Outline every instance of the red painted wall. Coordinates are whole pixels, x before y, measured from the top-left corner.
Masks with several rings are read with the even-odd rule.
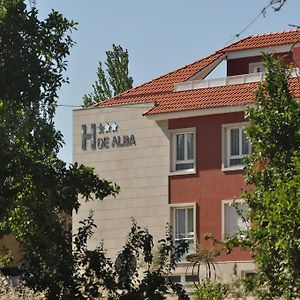
[[[230,113],[224,114],[169,120],[169,129],[174,129],[196,127],[196,174],[190,175],[173,175],[169,176],[169,202],[173,204],[195,202],[197,203],[197,236],[199,240],[204,247],[211,247],[210,242],[204,241],[202,237],[206,233],[211,233],[217,238],[221,238],[222,224],[221,225],[222,200],[227,200],[240,197],[244,181],[242,171],[229,171],[225,172],[221,170],[222,158],[222,134],[221,130],[222,124],[240,122],[245,122],[244,113]],[[221,261],[244,260],[250,260],[251,257],[249,253],[240,249],[235,249],[231,255],[221,255],[218,260]]]
[[[252,57],[247,57],[243,58],[231,59],[227,61],[227,76],[233,76],[237,75],[248,74],[249,72],[249,63],[261,62],[262,58],[261,56],[254,56]],[[281,57],[284,57],[284,59],[287,63],[291,61],[291,58],[289,58],[289,54],[287,52],[275,54]]]
[[[300,47],[296,47],[298,48],[293,48],[292,52],[293,54],[293,59],[294,67],[300,67]]]
[[[233,76],[237,75],[248,74],[249,72],[249,63],[253,63],[262,61],[261,56],[253,56],[255,57],[251,57],[232,59],[227,61],[227,76]]]

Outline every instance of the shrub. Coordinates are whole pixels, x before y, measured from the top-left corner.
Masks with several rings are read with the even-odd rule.
[[[225,283],[217,282],[209,280],[211,279],[207,279],[201,281],[195,293],[195,299],[198,300],[222,300],[225,298],[229,291],[229,284]]]
[[[17,288],[13,288],[11,284],[4,276],[0,274],[0,300],[46,300],[46,299],[45,295],[39,292],[35,292],[27,287],[26,287],[22,285]]]

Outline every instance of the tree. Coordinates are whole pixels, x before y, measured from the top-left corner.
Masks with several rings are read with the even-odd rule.
[[[251,229],[231,239],[232,244],[250,248],[258,270],[256,281],[259,297],[266,299],[273,299],[277,297],[283,297],[287,299],[299,299],[300,295],[300,202],[300,114],[299,103],[292,97],[289,87],[290,70],[280,59],[276,59],[264,54],[265,66],[267,71],[264,82],[260,84],[256,97],[255,106],[246,112],[250,123],[247,133],[252,145],[252,152],[246,163],[246,180],[250,189],[243,195],[250,209],[249,217],[251,224]]]
[[[97,299],[103,297],[110,300],[129,300],[133,299],[138,300],[161,300],[166,299],[166,295],[172,290],[178,297],[181,300],[189,299],[182,286],[171,281],[168,276],[175,268],[181,257],[188,249],[188,243],[184,241],[176,246],[171,234],[170,228],[167,227],[166,237],[158,242],[158,252],[156,264],[153,254],[153,236],[145,229],[141,229],[134,220],[126,242],[114,263],[107,257],[102,242],[96,249],[91,250],[86,247],[88,239],[93,235],[93,230],[96,226],[91,213],[88,218],[82,222],[74,241],[75,246],[74,257],[76,272],[74,278],[75,291],[73,295],[78,299]]]
[[[112,44],[113,49],[106,52],[107,59],[105,63],[107,75],[105,73],[102,67],[102,63],[100,60],[97,72],[97,80],[92,87],[93,87],[93,92],[83,96],[83,107],[88,107],[100,101],[106,100],[131,88],[133,84],[133,79],[129,75],[128,68],[129,58],[127,49],[124,51],[122,47],[119,45]]]
[[[87,241],[91,237],[94,224],[91,216],[83,222],[74,238],[75,248],[73,253],[70,218],[73,211],[77,212],[80,206],[79,195],[83,200],[102,199],[109,195],[115,195],[119,190],[117,186],[105,180],[100,180],[94,173],[92,169],[76,163],[67,168],[65,163],[56,157],[63,142],[61,133],[55,130],[53,120],[57,103],[57,91],[65,81],[63,73],[66,67],[66,58],[73,43],[69,33],[75,28],[75,23],[66,19],[59,12],[52,11],[45,20],[39,21],[35,6],[27,9],[23,0],[0,0],[0,163],[0,203],[1,207],[0,226],[1,233],[11,233],[16,236],[24,252],[24,263],[33,275],[27,279],[27,285],[44,292],[49,300],[93,299],[105,292],[112,299],[164,299],[170,287],[182,299],[188,299],[181,286],[173,283],[166,277],[175,267],[180,257],[187,249],[187,243],[176,247],[169,231],[165,240],[160,241],[159,263],[157,268],[153,268],[153,238],[147,231],[140,229],[134,222],[128,240],[120,254],[116,264],[106,257],[102,244],[95,250],[87,249]],[[137,262],[141,259],[146,266],[144,276],[140,278]]]
[[[76,163],[67,168],[65,163],[56,156],[63,143],[61,132],[55,130],[53,119],[57,104],[57,91],[65,81],[62,73],[66,68],[66,58],[73,43],[70,34],[76,25],[73,21],[69,21],[57,12],[52,11],[45,20],[38,20],[36,7],[27,8],[23,0],[0,0],[0,169],[0,195],[1,215],[0,225],[1,233],[13,233],[17,238],[24,252],[24,261],[33,274],[32,283],[36,289],[47,290],[48,299],[72,299],[70,291],[72,287],[73,263],[71,253],[71,224],[69,219],[73,210],[77,211],[80,205],[79,196],[86,200],[103,198],[109,195],[114,195],[119,191],[117,186],[96,176],[92,169]]]

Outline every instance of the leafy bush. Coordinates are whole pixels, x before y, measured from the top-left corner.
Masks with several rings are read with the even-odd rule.
[[[0,273],[0,300],[46,300],[46,298],[44,294],[37,292],[35,292],[27,287],[26,287],[22,285],[17,288],[13,288],[9,281],[2,275]]]
[[[212,281],[208,279],[200,282],[198,287],[195,293],[195,299],[198,300],[222,300],[225,298],[229,291],[229,284],[218,282]]]
[[[167,228],[166,237],[158,242],[156,259],[153,255],[154,244],[152,235],[145,229],[141,229],[134,220],[127,241],[114,262],[107,257],[102,242],[96,249],[92,250],[87,248],[87,243],[89,239],[93,234],[93,230],[96,226],[91,213],[88,218],[81,222],[81,226],[78,230],[78,232],[74,239],[75,248],[73,253],[74,265],[74,273],[72,285],[69,289],[71,294],[69,298],[61,298],[64,299],[88,299],[97,299],[101,297],[111,300],[124,300],[128,299],[143,300],[147,299],[152,300],[166,299],[166,295],[172,291],[182,300],[189,298],[181,285],[171,281],[168,277],[176,267],[182,256],[188,250],[188,243],[184,241],[176,246],[171,235],[171,231],[169,227]],[[143,268],[139,268],[142,264]]]

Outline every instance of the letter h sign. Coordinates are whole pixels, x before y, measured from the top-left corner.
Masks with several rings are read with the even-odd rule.
[[[87,141],[90,140],[91,140],[91,146],[92,150],[95,150],[96,148],[96,124],[91,124],[91,133],[87,133],[87,127],[86,125],[82,125],[82,150],[87,150]]]

